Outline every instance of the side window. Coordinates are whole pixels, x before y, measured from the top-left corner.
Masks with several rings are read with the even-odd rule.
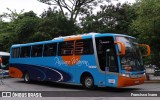
[[[62,56],[67,55],[65,56],[69,55],[73,55],[74,47],[74,41],[69,41],[65,42],[61,42],[59,43],[58,54],[60,56]]]
[[[33,45],[32,48],[31,56],[34,57],[41,57],[42,55],[42,51],[43,45]]]
[[[48,43],[50,44],[45,44],[44,47],[44,51],[43,56],[55,56],[56,54],[57,47],[57,43]]]
[[[21,56],[20,57],[24,58],[22,57],[26,58],[24,57],[30,57],[30,52],[31,46],[24,46],[26,47],[21,47]]]
[[[93,47],[92,40],[91,39],[88,39],[84,40],[80,40],[76,41],[75,46],[75,55],[86,55],[93,54]]]
[[[14,58],[19,58],[20,56],[20,48],[19,47],[17,48],[12,48],[12,53],[11,57]]]

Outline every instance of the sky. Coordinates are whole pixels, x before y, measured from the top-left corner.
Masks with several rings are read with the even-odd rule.
[[[49,5],[42,3],[36,0],[0,0],[0,15],[4,13],[2,12],[10,12],[5,8],[8,8],[12,10],[12,11],[15,10],[18,12],[19,12],[24,9],[24,12],[27,12],[32,10],[33,11],[39,16],[43,11],[48,9]],[[117,0],[111,0],[118,3],[119,2],[123,3],[127,1],[130,3],[134,3],[136,1],[134,0],[121,0],[115,1]]]

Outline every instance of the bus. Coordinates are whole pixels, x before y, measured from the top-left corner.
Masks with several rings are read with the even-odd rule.
[[[123,87],[136,85],[144,83],[145,75],[142,58],[144,56],[148,56],[150,53],[150,47],[145,44],[139,44],[136,42],[136,38],[126,35],[110,33],[87,33],[89,34],[74,35],[54,38],[54,39],[47,41],[38,42],[32,43],[20,44],[12,45],[10,51],[11,54],[10,59],[9,76],[17,78],[23,78],[25,82],[29,83],[34,80],[39,81],[46,81],[66,83],[73,84],[81,84],[84,88],[90,89],[95,87]],[[146,51],[143,55],[141,54],[140,47],[144,47]]]
[[[3,78],[10,76],[9,75],[9,63],[10,53],[6,52],[0,51],[0,60],[1,58],[0,67],[0,77]]]

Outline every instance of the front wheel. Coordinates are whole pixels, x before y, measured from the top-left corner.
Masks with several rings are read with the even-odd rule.
[[[24,82],[29,83],[31,82],[30,75],[28,72],[25,72],[24,77]]]
[[[87,76],[83,78],[83,83],[82,84],[84,88],[89,89],[93,89],[94,85],[94,81],[92,77],[91,76]]]

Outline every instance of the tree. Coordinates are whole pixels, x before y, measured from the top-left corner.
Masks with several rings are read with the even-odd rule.
[[[12,10],[8,8],[6,9],[11,13],[4,13],[0,15],[0,19],[3,20],[3,18],[10,19],[8,20],[12,21],[16,20],[19,16],[20,15],[25,11],[23,10],[21,10],[19,14],[16,10]]]
[[[78,28],[74,23],[72,20],[69,20],[65,17],[58,11],[57,11],[54,9],[49,8],[48,10],[43,12],[41,16],[42,18],[39,24],[39,28],[38,28],[39,30],[38,31],[49,35],[46,36],[50,36],[48,37],[52,38],[60,36],[64,36],[68,35],[75,34],[75,33],[78,29]]]
[[[130,35],[130,27],[132,23],[132,21],[136,19],[137,17],[136,11],[134,7],[134,3],[133,5],[131,5],[127,3],[120,5],[119,3],[116,8],[116,13],[118,14],[114,15],[118,17],[116,19],[117,23],[115,27],[116,33],[121,33]]]
[[[9,50],[11,46],[14,42],[15,38],[15,34],[11,33],[2,33],[0,36],[0,51],[9,51]]]
[[[92,6],[96,6],[98,3],[102,3],[104,1],[102,0],[37,0],[39,1],[47,4],[52,5],[55,7],[59,7],[60,9],[60,11],[64,17],[65,15],[65,11],[67,11],[70,15],[69,20],[77,21],[76,20],[76,19],[78,15],[78,14],[83,13],[85,13],[89,10],[87,9],[92,9]]]
[[[29,11],[31,12],[26,12],[20,15],[14,23],[16,23],[15,30],[16,35],[17,33],[18,40],[16,40],[20,43],[25,43],[30,41],[29,38],[30,37],[36,32],[37,32],[39,23],[39,19],[40,20],[33,11]]]
[[[150,59],[146,60],[146,62],[158,65],[159,67],[160,65],[160,51],[159,53],[160,47],[159,43],[160,41],[160,27],[159,29],[160,23],[160,8],[159,3],[160,5],[160,0],[139,0],[139,1],[136,6],[137,6],[136,12],[138,15],[138,17],[133,22],[131,26],[131,27],[133,34],[137,34],[140,40],[139,42],[145,43],[150,45],[151,47],[151,54]]]
[[[111,5],[101,5],[100,7],[100,11],[98,11],[96,15],[91,14],[83,18],[82,19],[81,23],[83,28],[85,32],[93,32],[91,31],[98,32],[105,32],[110,33],[108,32],[117,33],[129,34],[129,27],[131,24],[133,19],[134,20],[136,18],[136,14],[134,9],[133,9],[132,5],[131,5],[127,3],[121,5],[119,2],[117,5],[109,4]]]
[[[82,31],[83,33],[94,32],[104,32],[104,27],[106,26],[104,26],[102,21],[100,21],[100,17],[96,15],[89,15],[81,19]]]

